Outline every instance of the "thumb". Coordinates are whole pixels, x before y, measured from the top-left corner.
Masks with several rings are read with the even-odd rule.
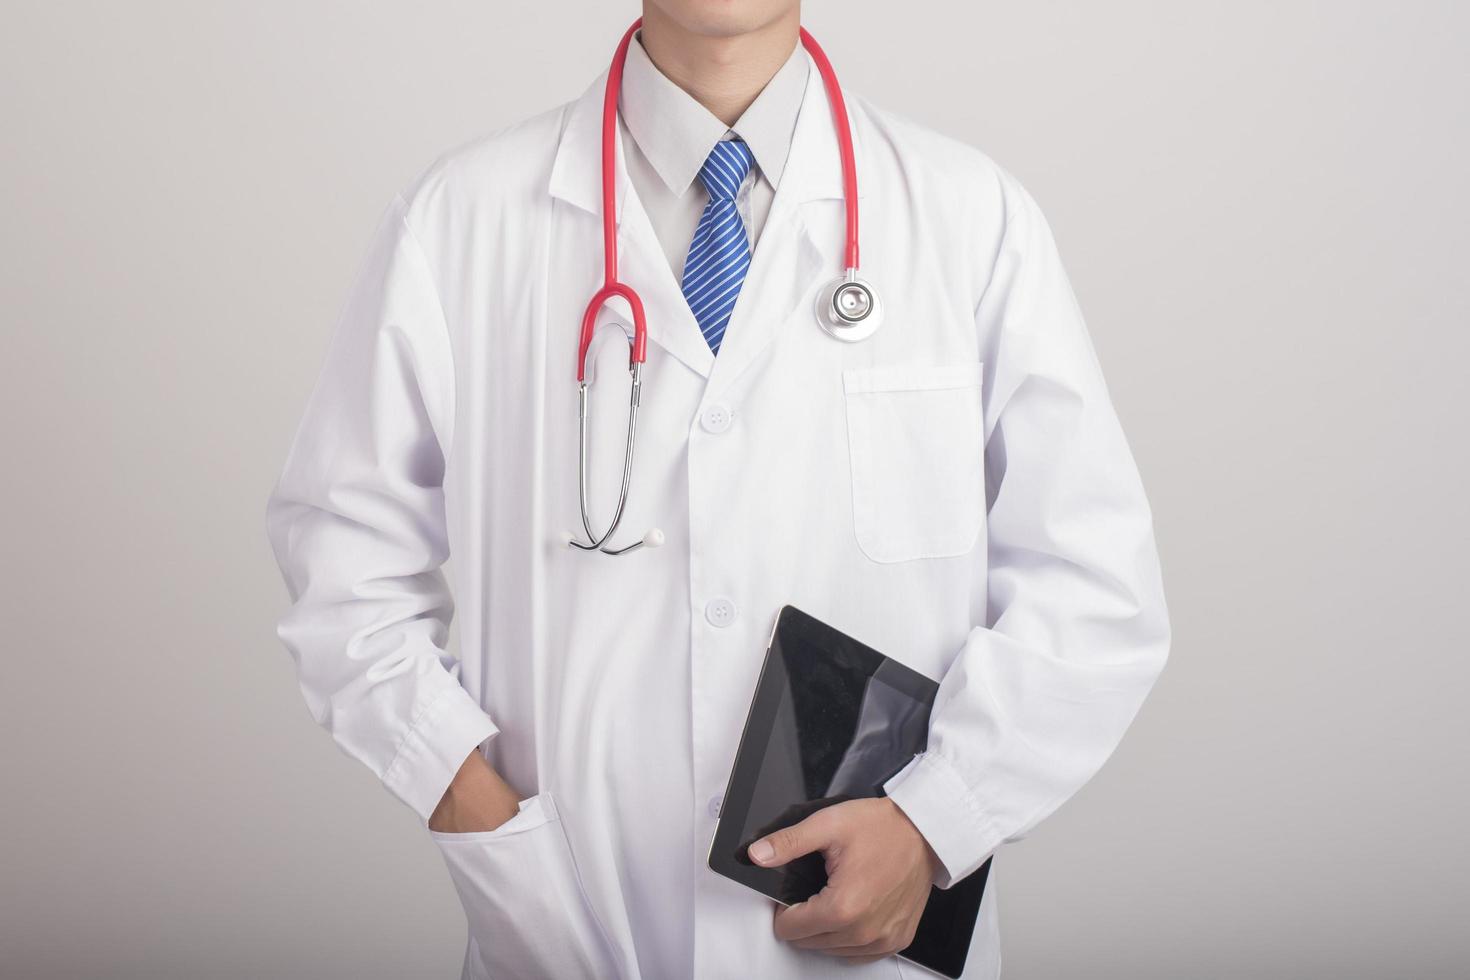
[[[747,852],[752,861],[761,866],[770,867],[783,865],[801,856],[820,850],[831,841],[830,824],[824,811],[819,811],[793,825],[776,831],[756,840],[748,846]]]

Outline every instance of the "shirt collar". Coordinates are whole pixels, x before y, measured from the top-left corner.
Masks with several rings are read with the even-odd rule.
[[[733,126],[727,126],[657,69],[643,48],[640,40],[629,45],[619,103],[623,120],[639,149],[672,192],[681,196],[688,190],[716,142],[732,131],[747,143],[761,171],[774,188],[780,186],[811,65],[800,43]]]

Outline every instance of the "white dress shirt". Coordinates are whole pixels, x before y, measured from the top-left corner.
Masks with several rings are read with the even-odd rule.
[[[676,279],[682,279],[683,267],[698,223],[709,197],[697,174],[717,141],[739,137],[751,149],[755,162],[737,194],[736,204],[754,251],[784,169],[809,74],[809,60],[799,44],[733,126],[726,125],[658,69],[643,48],[640,41],[629,45],[619,105],[628,174],[638,199],[642,203]]]

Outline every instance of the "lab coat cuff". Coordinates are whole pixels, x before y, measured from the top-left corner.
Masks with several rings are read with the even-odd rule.
[[[883,784],[884,793],[901,809],[922,835],[941,863],[932,883],[945,890],[977,869],[1003,840],[951,761],[934,751],[916,754],[902,769]]]
[[[412,727],[382,780],[390,791],[413,809],[427,823],[459,769],[472,751],[500,730],[463,687],[456,683],[435,700]]]

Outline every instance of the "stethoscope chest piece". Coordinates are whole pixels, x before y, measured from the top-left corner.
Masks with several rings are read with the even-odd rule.
[[[871,284],[857,274],[855,270],[848,270],[845,274],[829,283],[817,293],[815,309],[818,322],[832,337],[845,342],[859,342],[873,335],[883,321],[883,308],[877,293]]]

